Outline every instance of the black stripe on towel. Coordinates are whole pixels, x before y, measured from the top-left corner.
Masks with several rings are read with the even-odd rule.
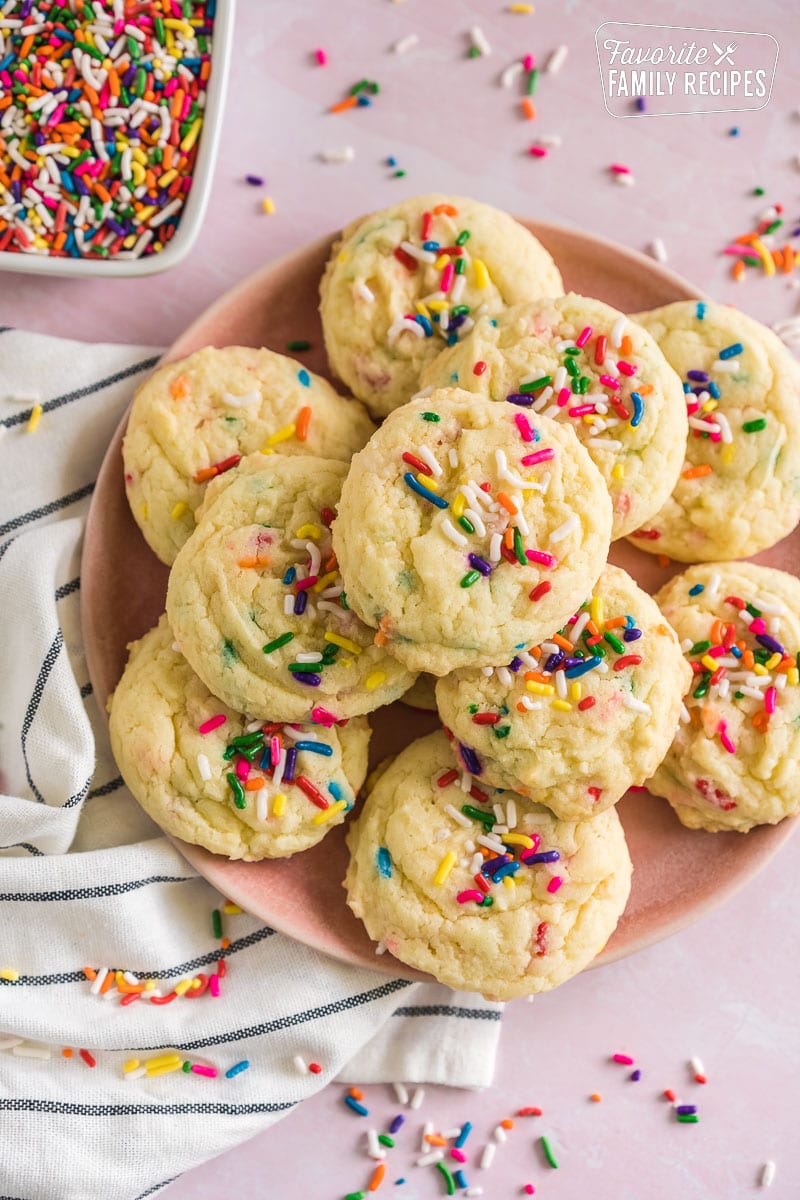
[[[84,398],[153,367],[159,361],[159,356],[153,356],[132,365],[94,383],[42,403],[42,410],[45,414],[77,400]],[[25,423],[30,419],[32,408],[29,408],[0,421],[0,425],[8,428]]]

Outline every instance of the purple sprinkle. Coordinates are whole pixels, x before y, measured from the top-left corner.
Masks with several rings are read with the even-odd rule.
[[[258,175],[252,174],[247,174],[245,177],[246,182],[253,186],[264,186],[265,182],[264,178]]]
[[[759,644],[773,653],[777,653],[784,657],[786,652],[783,646],[775,639],[769,635],[765,634],[758,634],[755,639]]]
[[[492,875],[503,866],[512,861],[510,855],[507,854],[485,861],[481,868],[482,875]]]
[[[463,764],[468,772],[473,775],[478,776],[482,774],[482,767],[478,756],[474,750],[459,742],[458,745]]]
[[[564,663],[565,657],[565,652],[562,650],[559,651],[550,655],[546,661],[544,670],[547,672],[553,672]]]
[[[642,635],[642,631],[637,628],[629,628],[624,631],[623,638],[625,642],[632,642],[638,640]]]
[[[283,781],[289,783],[293,782],[296,765],[297,755],[297,750],[293,747],[286,752],[286,760],[283,778]]]
[[[675,1110],[678,1115],[693,1115],[697,1113],[697,1106],[693,1105],[678,1105]]]
[[[522,661],[516,655],[508,665],[508,669],[516,673],[520,669],[522,665]]]
[[[398,1114],[391,1123],[389,1127],[389,1134],[395,1134],[404,1123],[405,1119],[402,1114]]]
[[[630,1076],[631,1081],[638,1082],[641,1077],[641,1069],[635,1069]]]
[[[293,611],[295,615],[302,615],[307,607],[308,599],[307,590],[303,590],[298,592],[295,598]]]
[[[463,324],[466,319],[466,314],[460,314],[449,321],[448,330],[451,331],[458,329]]]
[[[468,556],[468,560],[471,566],[485,576],[491,574],[493,568],[488,562],[474,553],[470,553]]]
[[[699,397],[704,394],[708,389],[704,386],[700,385],[695,387],[691,389],[691,394]]]
[[[522,407],[530,407],[534,402],[535,398],[533,394],[517,393],[507,394],[506,401],[514,405]]]
[[[565,670],[568,670],[572,668],[583,664],[586,660],[580,657],[566,657],[564,660],[562,665]]]
[[[644,96],[638,96],[636,100],[636,108],[638,112],[642,112],[646,111],[646,101]]]
[[[292,676],[297,681],[306,685],[316,687],[321,685],[321,676],[313,673],[297,673]]]
[[[550,863],[559,861],[560,857],[560,853],[555,850],[551,850],[531,855],[525,859],[527,865],[535,865],[543,863]]]
[[[687,378],[695,382],[703,383],[707,383],[710,378],[709,374],[701,370],[695,370],[697,369],[687,371]]]

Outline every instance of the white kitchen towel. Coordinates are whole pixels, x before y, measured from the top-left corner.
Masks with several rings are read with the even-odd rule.
[[[500,1023],[500,1007],[435,985],[419,985],[344,966],[280,935],[244,913],[224,915],[227,949],[212,935],[211,914],[223,901],[152,824],[127,791],[114,764],[83,659],[79,618],[80,548],[84,522],[102,455],[135,387],[157,361],[157,348],[82,344],[0,328],[0,858],[0,1200],[132,1200],[155,1195],[183,1171],[249,1138],[336,1077],[376,1081],[439,1082],[474,1088],[491,1082]],[[222,994],[160,1006],[143,1001],[122,1007],[118,994],[95,995],[82,967],[121,969],[154,981],[165,995],[182,979],[213,972],[221,956],[227,965]],[[188,1061],[217,1066],[218,1078],[185,1072],[128,1080],[122,1064],[172,1050]],[[319,1075],[297,1068],[297,1056],[323,1067]],[[36,431],[27,428],[35,404],[43,408]],[[250,1067],[228,1080],[224,1072],[245,1060]]]

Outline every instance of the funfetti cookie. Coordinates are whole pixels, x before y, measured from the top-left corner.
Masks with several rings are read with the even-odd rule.
[[[279,714],[284,720],[329,722],[364,714],[399,697],[414,682],[414,674],[374,642],[374,630],[364,625],[348,603],[333,548],[330,531],[347,464],[304,456],[266,459],[256,454],[244,460],[235,475],[213,482],[198,513],[198,525],[173,565],[168,587],[167,614],[181,651],[210,690],[232,708],[269,721]]]
[[[122,776],[139,803],[167,833],[233,859],[283,858],[316,844],[334,826],[343,822],[365,777],[370,733],[367,720],[359,717],[338,728],[251,720],[214,697],[173,645],[172,634],[165,617],[143,639],[131,645],[128,665],[109,703],[111,745]]]
[[[466,339],[440,354],[423,372],[421,386],[459,386],[486,399],[510,403],[526,411],[542,414],[572,427],[604,477],[612,499],[614,515],[612,538],[616,539],[639,527],[661,508],[673,490],[682,465],[687,423],[680,381],[651,336],[637,324],[603,302],[571,293],[554,299],[536,300],[510,308],[496,317],[482,316]]]
[[[150,546],[162,561],[170,565],[194,528],[194,515],[209,480],[236,467],[241,457],[260,450],[269,455],[320,455],[345,462],[366,442],[374,427],[361,404],[337,394],[329,384],[292,359],[268,350],[234,346],[223,349],[205,348],[184,359],[161,366],[137,389],[123,445],[126,491],[132,512]]]
[[[512,405],[490,404],[460,389],[441,389],[392,413],[351,464],[333,530],[333,543],[346,585],[348,602],[364,621],[378,629],[377,640],[410,668],[441,676],[458,667],[490,665],[509,660],[517,646],[526,647],[560,627],[587,596],[606,562],[611,526],[611,503],[601,475],[569,426],[525,413]]]
[[[417,740],[397,756],[372,789],[347,835],[351,858],[345,882],[349,905],[372,937],[403,962],[434,975],[441,983],[504,1000],[549,990],[583,969],[602,949],[616,925],[629,895],[632,867],[621,824],[614,808],[584,822],[560,822],[552,812],[512,793],[484,787],[481,780],[465,777],[443,732]]]
[[[800,580],[783,572],[747,563],[698,564],[672,580],[654,597],[682,640],[682,647],[693,672],[677,734],[663,762],[647,785],[650,790],[667,798],[683,824],[693,829],[746,831],[759,824],[775,824],[800,809],[800,689],[797,682],[800,647]]]
[[[660,510],[631,535],[631,541],[639,548],[687,562],[744,558],[773,545],[793,530],[800,519],[800,364],[772,331],[733,308],[716,304],[682,301],[635,317],[652,335],[683,382],[690,427],[682,471],[672,494]]]
[[[335,246],[321,283],[320,310],[327,352],[333,370],[377,419],[408,400],[417,388],[420,374],[444,346],[454,343],[469,332],[478,314],[498,314],[508,305],[541,296],[562,294],[561,277],[548,252],[528,230],[504,213],[488,205],[460,197],[427,195],[413,198],[352,223]]]
[[[653,601],[623,570],[607,565],[590,597],[556,635],[516,653],[509,663],[495,668],[458,670],[437,682],[436,695],[441,719],[467,751],[471,765],[487,783],[514,790],[551,809],[559,819],[574,820],[591,816],[612,806],[630,786],[643,784],[665,756],[677,727],[682,699],[691,677],[676,636]]]

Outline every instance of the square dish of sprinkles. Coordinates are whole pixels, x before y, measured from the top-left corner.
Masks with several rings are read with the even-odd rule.
[[[175,233],[192,181],[211,67],[211,38],[216,0],[68,0],[8,0],[0,6],[0,251],[74,258],[136,258],[161,252]]]

